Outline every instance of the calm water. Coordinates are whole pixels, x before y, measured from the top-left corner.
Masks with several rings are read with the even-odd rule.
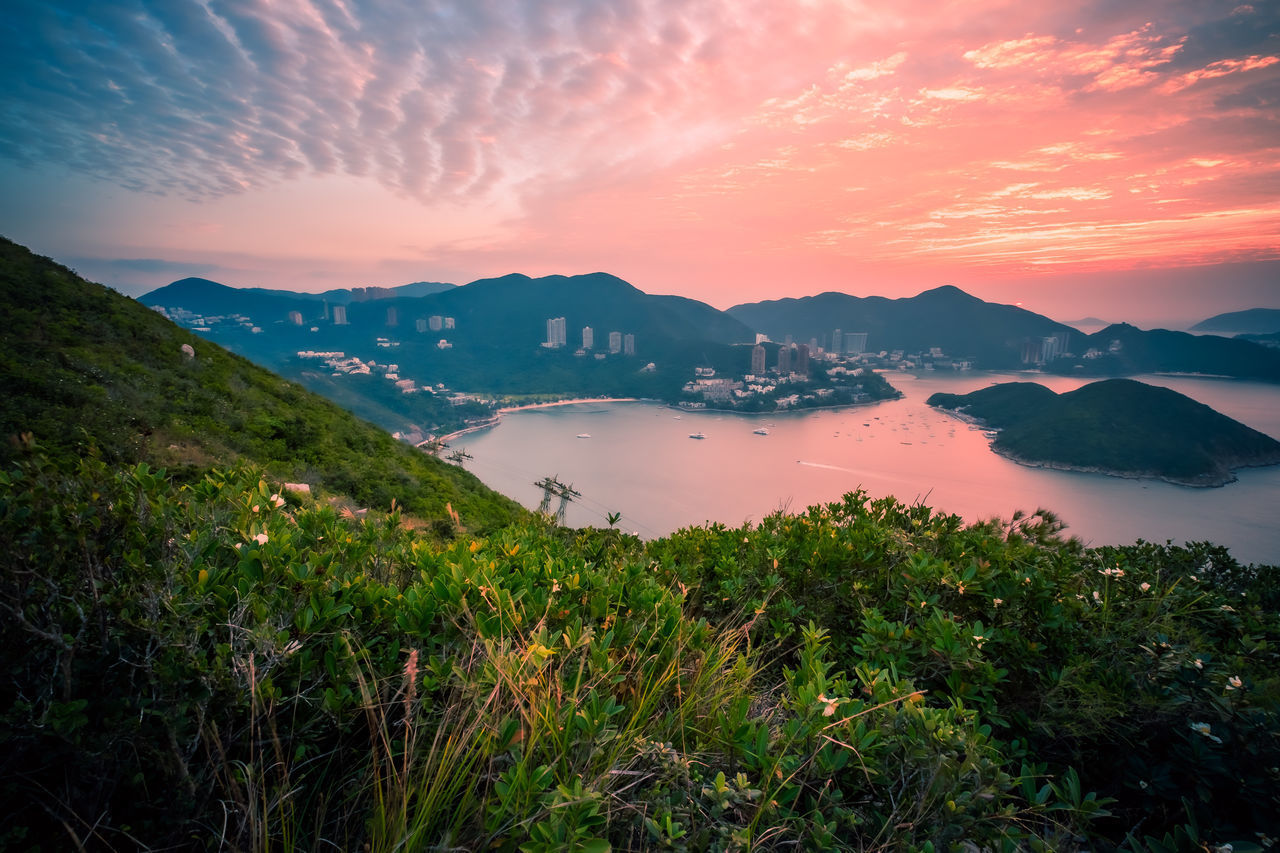
[[[655,537],[685,526],[713,521],[734,525],[757,520],[778,509],[799,510],[860,487],[874,497],[892,495],[905,502],[920,501],[971,520],[1009,516],[1016,510],[1053,509],[1068,525],[1068,532],[1091,544],[1208,540],[1228,546],[1241,561],[1280,563],[1280,466],[1240,470],[1238,481],[1222,488],[1200,489],[1097,475],[1026,468],[992,453],[983,432],[926,406],[924,401],[936,391],[963,393],[1000,381],[1030,378],[1003,374],[928,374],[918,377],[897,373],[888,376],[904,399],[839,410],[754,416],[683,412],[652,403],[586,403],[509,413],[498,426],[453,441],[475,457],[466,465],[491,487],[535,508],[543,495],[532,482],[550,474],[575,487],[583,496],[568,507],[567,524],[604,526],[607,511],[622,512],[621,528]],[[1173,388],[1273,437],[1280,438],[1280,387],[1259,383],[1183,377],[1144,376],[1141,380]],[[1061,392],[1080,386],[1085,380],[1038,376],[1029,377]],[[695,431],[707,435],[703,441],[688,438]],[[764,426],[767,436],[752,433]]]

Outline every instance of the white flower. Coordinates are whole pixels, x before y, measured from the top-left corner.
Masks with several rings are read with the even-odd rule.
[[[1141,591],[1146,592],[1151,589],[1151,585],[1144,581],[1139,587]]]
[[[999,598],[993,598],[993,606],[998,607],[1003,603],[1003,599]]]
[[[238,542],[234,544],[234,548],[239,551],[242,547],[242,543]]]
[[[260,506],[256,504],[252,506],[252,512],[257,513],[260,511]]]
[[[826,717],[832,716],[835,712],[840,700],[838,699],[829,699],[823,694],[819,694],[818,701],[825,703],[826,706],[823,711],[823,716]]]
[[[282,506],[285,504],[285,500],[278,493],[272,495],[270,499],[271,503],[277,508]]]
[[[268,535],[264,532],[262,533],[256,534],[253,538],[255,542],[259,545],[265,545],[268,541]]]
[[[1194,659],[1194,666],[1198,669],[1203,669],[1203,662],[1201,658]]]
[[[1101,596],[1099,591],[1094,590],[1092,596],[1095,601],[1101,601]]]
[[[1226,689],[1230,690],[1242,688],[1243,684],[1242,679],[1237,676],[1233,676],[1228,679],[1228,684]]]

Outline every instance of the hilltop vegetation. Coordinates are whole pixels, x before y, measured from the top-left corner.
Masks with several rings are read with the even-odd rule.
[[[939,393],[930,396],[928,405],[960,411],[1000,430],[991,447],[1019,462],[1140,477],[1155,477],[1186,485],[1221,485],[1234,479],[1234,468],[1280,463],[1280,442],[1170,389],[1126,379],[1112,379],[1089,384],[1060,395],[1037,383],[1003,383],[962,395]]]
[[[471,530],[499,526],[519,517],[520,507],[488,489],[469,473],[424,455],[333,404],[178,327],[133,300],[83,279],[7,240],[0,243],[0,304],[9,325],[0,342],[0,373],[7,396],[0,407],[0,429],[5,437],[26,435],[54,455],[99,457],[114,465],[144,462],[195,475],[212,464],[257,463],[279,481],[305,483],[349,498],[362,506],[389,509],[393,499],[406,511],[429,520],[450,521],[449,505]],[[0,445],[0,462],[7,462],[21,451],[12,441]]]
[[[958,518],[859,494],[752,528],[693,528],[647,545],[612,531],[570,531],[523,522],[491,536],[433,545],[389,516],[348,522],[327,506],[276,498],[273,484],[251,468],[213,474],[181,487],[143,466],[114,470],[94,459],[68,469],[33,455],[0,475],[0,536],[8,544],[0,590],[5,757],[0,767],[0,845],[33,847],[290,849],[771,850],[1113,849],[1190,850],[1212,841],[1258,850],[1256,832],[1275,834],[1280,794],[1278,589],[1268,571],[1242,568],[1213,546],[1080,549],[1045,515],[965,527]]]

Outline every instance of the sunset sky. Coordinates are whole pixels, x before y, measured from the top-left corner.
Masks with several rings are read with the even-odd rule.
[[[444,0],[437,2],[330,0],[7,0],[0,21],[0,233],[135,296],[188,274],[235,285],[319,289],[428,280],[461,283],[491,275],[611,272],[650,292],[683,294],[717,305],[836,290],[903,297],[943,283],[1069,320],[1088,315],[1166,324],[1252,306],[1280,307],[1280,3],[1201,0],[965,0],[794,0]]]

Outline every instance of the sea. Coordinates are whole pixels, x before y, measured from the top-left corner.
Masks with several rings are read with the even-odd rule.
[[[1034,374],[975,372],[888,373],[885,377],[904,394],[900,399],[837,409],[757,415],[680,410],[655,402],[584,402],[508,412],[497,425],[458,437],[449,444],[473,456],[464,462],[485,484],[535,510],[545,496],[536,483],[551,476],[580,493],[564,506],[564,523],[573,526],[608,526],[610,514],[619,513],[617,527],[650,539],[687,526],[716,522],[731,526],[756,523],[773,512],[800,512],[810,505],[840,500],[843,494],[860,488],[872,497],[893,496],[905,503],[920,502],[971,521],[1010,517],[1016,511],[1052,510],[1085,545],[1208,541],[1228,547],[1239,561],[1280,565],[1280,466],[1239,469],[1236,482],[1217,488],[1194,488],[1161,482],[1021,466],[991,451],[989,432],[924,404],[934,392],[965,393],[1003,381],[1036,381],[1062,393],[1090,380]],[[1280,385],[1198,376],[1147,375],[1133,378],[1177,391],[1280,440]],[[561,500],[552,496],[548,509],[558,511]]]

